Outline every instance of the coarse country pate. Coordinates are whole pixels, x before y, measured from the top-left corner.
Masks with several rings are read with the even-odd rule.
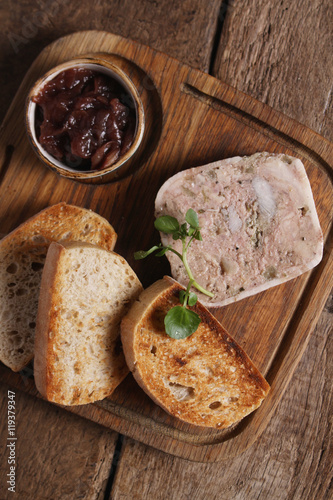
[[[158,192],[155,202],[156,216],[169,215],[176,217],[180,223],[184,222],[186,212],[190,207],[198,213],[203,241],[193,241],[188,256],[189,265],[198,283],[215,294],[210,298],[200,293],[198,297],[203,304],[213,307],[222,306],[257,293],[296,277],[317,265],[322,258],[323,239],[310,185],[304,166],[300,160],[283,154],[258,153],[248,157],[237,157],[182,171],[167,180]],[[189,278],[180,259],[168,251],[167,256],[170,262],[173,277],[186,287]],[[173,240],[171,235],[161,234],[162,243],[173,247],[181,253],[181,242]]]

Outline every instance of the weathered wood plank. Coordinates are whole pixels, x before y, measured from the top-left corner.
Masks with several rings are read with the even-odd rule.
[[[332,392],[332,358],[333,342],[331,337],[333,312],[331,296],[291,383],[266,431],[252,447],[234,460],[216,465],[197,464],[174,458],[130,440],[125,440],[118,472],[112,493],[112,499],[141,498],[136,492],[141,491],[144,498],[210,498],[248,500],[263,498],[286,499],[328,499],[332,494],[332,429],[331,416],[333,411]],[[326,65],[332,54],[332,39],[329,34],[331,13],[328,9],[329,2],[268,2],[248,0],[240,2],[230,0],[214,70],[219,78],[311,127],[332,140],[332,65]]]
[[[89,31],[62,38],[42,53],[28,73],[6,118],[1,141],[1,159],[12,144],[14,151],[1,184],[1,224],[3,229],[17,226],[29,209],[33,214],[44,206],[63,200],[95,209],[110,220],[118,233],[117,251],[131,262],[140,279],[147,285],[161,277],[161,267],[155,259],[150,263],[132,261],[135,248],[149,248],[153,242],[153,202],[158,188],[165,179],[180,169],[226,156],[252,153],[265,148],[299,156],[307,167],[325,239],[332,216],[333,192],[327,178],[329,172],[324,159],[331,156],[331,145],[307,129],[212,78],[164,55],[111,34]],[[39,164],[26,138],[22,119],[25,89],[47,68],[59,63],[70,51],[103,51],[108,50],[127,57],[126,70],[141,83],[142,76],[136,75],[130,62],[132,60],[154,80],[160,100],[160,106],[156,107],[147,95],[147,101],[155,111],[152,118],[146,114],[146,130],[152,130],[152,122],[164,121],[161,136],[155,137],[156,149],[142,168],[120,182],[96,187],[71,183],[57,177]],[[246,305],[240,302],[215,311],[217,318],[223,319],[224,326],[246,350],[262,372],[270,377],[272,389],[262,406],[245,425],[243,431],[229,441],[225,433],[206,429],[194,429],[168,416],[157,407],[152,412],[151,401],[121,385],[108,401],[116,405],[116,419],[107,406],[75,408],[71,410],[165,451],[194,460],[212,461],[229,458],[244,450],[262,431],[273,414],[278,403],[307,344],[307,339],[315,324],[329,292],[332,259],[324,261],[314,272],[289,283],[247,300]],[[147,225],[143,236],[141,229],[142,220]],[[268,370],[273,364],[275,368],[274,374]],[[181,127],[185,116],[188,124]],[[50,191],[50,181],[56,187]],[[322,154],[322,160],[318,161],[318,154]],[[258,330],[266,333],[257,336]],[[200,442],[201,448],[192,445]]]
[[[15,5],[7,0],[2,0],[0,4],[0,23],[2,27],[0,38],[1,53],[0,66],[0,120],[2,120],[21,80],[38,53],[50,42],[65,34],[82,29],[97,29],[111,31],[147,44],[180,58],[198,68],[207,69],[214,35],[216,19],[220,1],[214,0],[209,10],[199,1],[187,0],[181,4],[164,0],[159,2],[144,1],[98,2],[92,10],[90,2],[80,2],[80,9],[61,0],[21,1]],[[33,400],[21,393],[18,399],[28,417],[21,418],[22,412],[18,416],[24,437],[20,444],[20,451],[21,475],[18,479],[22,494],[36,498],[64,498],[61,482],[67,489],[70,499],[79,491],[74,489],[78,479],[82,482],[82,498],[97,498],[97,492],[103,495],[104,484],[111,466],[115,435],[82,420]],[[49,433],[52,438],[51,454],[45,441],[42,452],[33,444],[38,442],[30,432],[37,422],[40,435]],[[53,471],[53,467],[58,451],[63,457],[58,468],[59,483]],[[44,462],[43,472],[37,485],[34,480],[40,468],[39,462]],[[72,450],[79,459],[77,465],[71,459]],[[68,439],[71,445],[67,447]]]
[[[105,490],[109,475],[116,442],[117,434],[62,410],[54,406],[15,390],[15,419],[16,425],[15,434],[17,438],[15,442],[16,496],[8,491],[7,476],[10,466],[7,462],[10,450],[6,447],[8,442],[7,413],[8,391],[10,387],[1,383],[0,388],[0,404],[1,410],[0,433],[0,479],[0,498],[43,499],[99,499]]]
[[[332,94],[333,80],[333,66],[332,62],[333,44],[332,30],[333,20],[333,13],[330,0],[281,0],[277,2],[268,2],[264,0],[229,0],[218,51],[214,66],[214,75],[224,81],[306,125],[332,141],[333,137],[333,98]]]
[[[216,466],[194,464],[170,457],[142,445],[136,444],[129,440],[123,451],[124,464],[121,465],[114,490],[115,498],[144,498],[143,492],[148,492],[147,498],[174,498],[180,492],[178,498],[208,498],[213,486],[208,483],[216,482],[216,498],[223,498],[220,492],[232,492],[225,498],[258,498],[262,489],[262,485],[266,485],[267,497],[279,498],[298,498],[330,498],[324,482],[327,476],[326,470],[330,464],[328,457],[331,450],[331,444],[328,423],[321,428],[320,424],[327,422],[329,414],[327,410],[331,397],[324,379],[319,383],[316,376],[332,351],[330,340],[324,348],[325,341],[320,339],[331,323],[331,316],[327,316],[328,309],[318,326],[305,355],[295,375],[295,380],[300,384],[297,390],[299,400],[304,401],[300,412],[294,411],[290,414],[290,407],[294,407],[294,385],[290,386],[274,419],[260,441],[244,454],[230,464],[220,464]],[[112,6],[121,6],[120,2],[102,2],[105,7],[103,13],[105,21],[93,14],[88,18],[87,13],[91,5],[81,2],[79,14],[75,13],[76,7],[67,5],[63,10],[63,14],[51,14],[61,5],[60,1],[47,2],[40,1],[38,7],[30,1],[22,1],[14,6],[6,0],[2,0],[0,7],[0,23],[8,29],[0,40],[2,59],[0,63],[2,95],[0,97],[0,110],[3,117],[20,81],[34,58],[45,44],[61,35],[79,29],[89,28],[106,29],[122,34],[121,19],[117,20],[120,31],[116,31],[116,21],[110,15],[116,16]],[[171,41],[164,38],[164,33],[160,23],[168,24],[171,14],[177,7],[165,2],[171,12],[165,12],[157,22],[157,26],[153,37],[151,24],[146,19],[148,9],[151,2],[145,2],[123,2],[125,14],[129,4],[147,5],[140,21],[130,20],[128,31],[130,37],[151,45],[191,64],[196,65],[193,58],[197,57],[197,53],[204,54],[205,65],[210,59],[204,51],[207,40],[201,40],[200,33],[195,33],[195,47],[188,40],[188,49],[189,57],[185,57],[187,46],[184,41],[178,52],[177,38],[189,28],[182,24],[182,12],[178,11],[180,28]],[[244,16],[246,24],[250,25],[246,18],[246,14],[253,13],[253,22],[260,12],[254,1],[237,2],[229,0],[230,13],[238,4],[238,16],[234,13],[232,28],[232,33],[228,35],[227,23],[223,35],[225,39],[223,47],[228,44],[231,59],[228,68],[228,75],[217,75],[222,79],[246,92],[251,93],[251,85],[260,87],[260,78],[251,82],[261,64],[269,66],[269,60],[262,61],[260,53],[253,68],[249,57],[245,63],[244,73],[240,74],[232,59],[246,43],[243,38],[242,46],[237,46],[239,35],[238,25]],[[304,468],[301,461],[309,453],[308,461],[314,457],[314,464],[319,461],[319,454],[314,454],[310,441],[301,439],[305,431],[300,431],[300,425],[302,421],[311,423],[309,431],[312,437],[318,428],[320,443],[315,445],[317,450],[322,450],[322,459],[316,469],[319,487],[311,480],[312,486],[307,491],[308,496],[301,497],[302,489],[307,487],[307,477],[308,465]],[[18,35],[22,34],[24,17],[39,8],[49,20],[40,26],[37,33],[21,46],[17,54],[8,39],[8,31]],[[325,113],[315,119],[315,124],[303,120],[302,116],[288,113],[288,106],[283,107],[282,96],[271,98],[271,89],[266,102],[302,121],[313,128],[322,121],[323,125],[318,130],[327,137],[332,129],[332,116],[329,98],[326,90],[326,100],[321,98],[321,103],[328,102]],[[321,29],[327,30],[328,20],[317,14],[323,7],[316,1],[310,5],[318,5],[317,13],[312,18],[311,23],[318,23]],[[320,399],[320,407],[317,412],[312,399],[304,400],[304,393],[312,398],[321,388],[323,395]],[[321,65],[323,44],[318,38],[318,27],[314,47],[317,45],[318,60],[315,65]],[[192,27],[204,26],[206,19],[199,6],[196,15],[202,16],[199,21],[189,21]],[[127,481],[124,486],[119,480],[128,473],[138,489],[135,494],[133,485],[131,490]],[[296,482],[289,496],[284,490],[285,484],[289,484],[293,478]],[[303,87],[290,80],[290,93],[294,87],[302,95]],[[291,2],[280,2],[279,7],[282,13],[284,6],[293,9]],[[260,463],[265,457],[269,458],[271,465],[266,468]],[[64,20],[64,16],[77,15],[75,22]],[[303,16],[304,33],[309,36],[306,26],[309,19]],[[272,68],[265,78],[264,82],[271,84]],[[293,57],[292,51],[287,51],[285,65]],[[275,89],[280,89],[275,72],[273,82]],[[299,1],[292,4],[297,4],[301,14],[304,3]],[[100,9],[101,1],[93,7],[96,13]],[[129,461],[130,450],[137,459]],[[65,419],[71,417],[56,409]],[[332,374],[328,371],[326,380],[330,381]],[[275,10],[275,3],[269,2],[270,8]],[[267,442],[266,455],[261,452]],[[312,117],[313,109],[304,114]],[[274,473],[275,466],[283,475]],[[243,80],[247,80],[247,86],[241,87]],[[251,94],[261,99],[261,93]],[[30,494],[34,491],[35,486],[31,485]],[[50,483],[49,476],[45,471],[45,477]],[[132,465],[133,469],[126,469],[126,465]],[[315,57],[314,52],[310,50],[311,58]],[[325,111],[325,103],[319,108]],[[156,467],[155,472],[150,470],[149,467]],[[312,82],[316,76],[309,75]],[[313,365],[312,355],[317,359]],[[42,492],[39,497],[47,498]],[[242,68],[240,60],[237,67]],[[264,89],[262,98],[266,99]],[[302,44],[308,44],[303,38]],[[321,5],[329,4],[326,0]],[[196,67],[207,68],[198,64]],[[211,47],[208,43],[208,54]],[[305,69],[310,66],[306,62]],[[32,419],[34,413],[29,413]],[[261,0],[257,5],[262,6]],[[250,5],[246,11],[246,4]],[[212,32],[210,23],[210,37]],[[296,112],[300,111],[296,105]],[[320,409],[323,416],[321,420]],[[265,437],[269,432],[269,438]]]
[[[1,53],[0,66],[0,122],[23,77],[33,61],[44,47],[61,36],[80,30],[95,29],[108,31],[137,41],[164,52],[185,62],[198,69],[208,70],[220,4],[220,0],[210,0],[209,8],[201,0],[184,0],[180,2],[173,0],[133,0],[111,1],[103,0],[92,4],[87,1],[81,1],[79,10],[75,3],[70,3],[64,0],[22,0],[15,4],[9,0],[0,0],[0,23],[1,27],[0,40]]]
[[[292,382],[284,395],[275,415],[264,433],[254,445],[241,455],[230,461],[214,464],[198,464],[170,456],[129,439],[125,440],[117,473],[110,498],[114,500],[133,499],[155,500],[173,498],[179,500],[191,498],[197,500],[206,498],[224,500],[256,500],[260,498],[271,498],[275,500],[324,500],[330,498],[332,479],[332,465],[333,443],[331,431],[331,415],[333,366],[330,361],[333,355],[333,338],[328,335],[332,332],[331,313],[332,302],[330,302],[322,315],[305,354],[296,371]]]
[[[80,9],[61,0],[41,0],[37,2],[23,0],[15,4],[6,0],[0,0],[0,23],[2,28],[0,36],[0,85],[2,91],[0,97],[0,120],[2,120],[24,75],[35,58],[46,45],[61,36],[82,29],[97,29],[111,31],[152,46],[201,69],[208,69],[216,22],[220,1],[212,1],[208,10],[199,0],[187,0],[181,3],[163,0],[158,2],[126,0],[122,2],[97,2],[91,10],[91,2],[80,2]],[[18,457],[21,465],[17,482],[22,498],[66,498],[65,491],[67,487],[68,498],[102,498],[111,463],[114,446],[115,435],[53,407],[48,406],[21,393],[17,398],[22,410],[18,415],[22,437],[19,443]],[[33,430],[37,423],[43,446],[42,450],[35,445],[41,441],[35,438]],[[56,473],[54,468],[58,453],[62,457]],[[72,451],[79,463],[72,462]],[[49,436],[50,445],[43,436]],[[1,467],[7,465],[2,460]],[[5,497],[1,490],[0,496]],[[39,480],[35,480],[40,473]]]

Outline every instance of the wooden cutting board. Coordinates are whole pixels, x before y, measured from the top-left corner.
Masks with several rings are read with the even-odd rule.
[[[333,284],[332,232],[333,196],[331,160],[333,156],[333,145],[309,129],[210,76],[144,46],[106,32],[88,31],[64,37],[45,48],[27,73],[2,125],[0,143],[0,233],[7,233],[30,216],[47,206],[62,201],[93,209],[111,222],[118,234],[116,251],[125,257],[146,287],[170,271],[166,258],[152,258],[142,261],[133,261],[133,251],[148,248],[159,241],[159,236],[153,228],[155,195],[163,182],[178,171],[228,157],[247,155],[260,151],[289,154],[302,159],[309,176],[325,241],[324,259],[315,269],[294,280],[213,312],[239,344],[243,347],[271,384],[271,392],[260,408],[234,428],[224,431],[194,427],[172,418],[152,402],[136,384],[130,374],[111,397],[94,404],[66,409],[161,450],[187,459],[199,461],[219,461],[243,452],[264,430],[294,373]],[[62,178],[44,167],[36,157],[26,137],[24,121],[24,105],[29,88],[38,77],[59,63],[87,53],[100,53],[118,63],[130,76],[138,88],[145,108],[146,122],[144,146],[132,163],[129,175],[112,183],[99,185],[82,184]],[[11,386],[37,396],[30,367],[17,375],[1,364],[0,374]]]

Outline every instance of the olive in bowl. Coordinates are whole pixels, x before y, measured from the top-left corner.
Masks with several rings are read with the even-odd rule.
[[[125,171],[125,165],[138,149],[144,133],[144,110],[137,90],[131,80],[118,66],[107,60],[94,57],[85,57],[64,63],[54,68],[36,82],[28,95],[26,111],[26,122],[29,138],[35,151],[41,160],[49,167],[65,177],[86,182],[107,182],[119,177]]]

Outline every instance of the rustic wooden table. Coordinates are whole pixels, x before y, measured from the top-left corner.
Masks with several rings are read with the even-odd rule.
[[[332,498],[333,453],[332,438],[332,318],[333,306],[331,298],[325,307],[305,353],[275,415],[262,435],[246,452],[231,460],[214,464],[193,463],[161,452],[120,435],[20,392],[16,392],[17,455],[16,494],[7,491],[7,420],[5,416],[8,386],[1,382],[1,463],[0,498],[37,499],[225,499],[250,500],[259,498],[316,500]],[[43,47],[60,36],[84,29],[106,30],[132,39],[164,52],[200,70],[207,72],[306,125],[328,139],[333,141],[332,124],[333,41],[332,36],[333,15],[329,0],[248,0],[208,1],[192,0],[174,1],[134,0],[69,3],[62,0],[18,1],[0,0],[1,45],[0,78],[0,116],[2,120],[25,72]]]

